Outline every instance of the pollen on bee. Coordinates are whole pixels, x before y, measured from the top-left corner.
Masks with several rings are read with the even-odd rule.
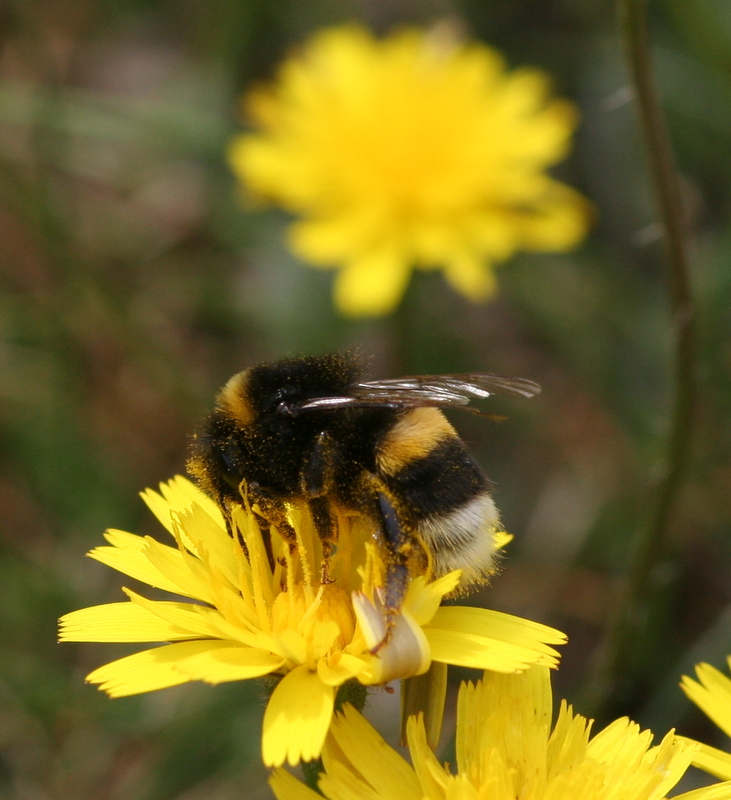
[[[255,412],[250,403],[247,390],[250,370],[248,369],[233,375],[220,392],[217,399],[217,404],[220,409],[226,409],[240,425],[247,425],[255,420]]]

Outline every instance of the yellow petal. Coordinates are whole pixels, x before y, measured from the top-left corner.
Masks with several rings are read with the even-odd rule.
[[[212,591],[211,584],[211,577],[200,560],[190,553],[184,553],[179,550],[160,543],[150,537],[146,537],[146,547],[144,554],[151,564],[176,587],[176,593],[215,605],[216,598]]]
[[[495,531],[494,537],[496,549],[502,549],[509,543],[513,540],[514,536],[504,531]]]
[[[419,716],[431,750],[437,750],[441,734],[447,690],[448,665],[442,662],[432,661],[429,670],[422,675],[408,678],[401,681],[401,744],[407,740],[406,724],[409,718]]]
[[[674,796],[673,800],[729,800],[731,797],[731,781],[727,781],[698,789]]]
[[[492,266],[483,259],[475,255],[464,254],[460,256],[456,255],[445,264],[444,271],[445,277],[451,286],[473,302],[480,302],[486,300],[495,293],[497,284]]]
[[[167,531],[171,534],[173,533],[173,525],[171,513],[174,509],[169,501],[160,494],[151,489],[147,489],[139,494],[150,510]],[[164,484],[161,484],[160,487],[162,491]]]
[[[225,522],[221,511],[214,500],[188,479],[178,474],[168,482],[161,483],[159,493],[150,488],[140,493],[141,498],[156,517],[169,533],[173,534],[174,525],[172,515],[192,511],[196,505],[203,511],[215,522],[217,526],[225,530]]]
[[[200,638],[187,627],[177,625],[154,614],[146,608],[130,602],[123,602],[94,606],[78,610],[65,615],[60,619],[59,641],[114,642],[158,642]],[[176,606],[181,604],[161,602],[157,605]]]
[[[321,681],[317,673],[309,670],[306,666],[300,666],[287,674],[278,684],[268,702],[263,723],[262,755],[266,766],[281,766],[285,761],[294,766],[302,760],[307,761],[319,757],[332,716],[334,704],[334,689]]]
[[[290,773],[281,768],[277,768],[272,773],[268,781],[269,785],[277,800],[322,800],[322,795],[314,791],[298,780]]]
[[[232,647],[228,642],[229,646],[207,651],[181,659],[176,666],[179,671],[192,679],[202,680],[212,684],[260,677],[277,671],[285,662],[281,657],[263,650],[239,646]]]
[[[404,759],[394,751],[365,719],[350,705],[346,704],[343,709],[343,713],[336,715],[331,725],[332,735],[339,748],[346,753],[352,765],[375,790],[374,796],[386,798],[399,798],[399,800],[416,800],[422,797],[418,780],[415,773]]]
[[[199,506],[216,524],[220,528],[225,531],[225,521],[219,505],[189,479],[181,475],[177,475],[166,483],[161,484],[161,491],[164,497],[173,508],[186,509],[194,505]]]
[[[319,777],[318,787],[327,798],[335,798],[339,800],[383,800],[383,796],[378,794],[359,774],[352,769],[346,760],[345,762],[333,761],[326,772]]]
[[[276,646],[277,652],[279,652],[292,663],[301,664],[307,661],[307,643],[303,635],[289,627],[273,637]]]
[[[446,785],[445,789],[436,796],[445,800],[483,800],[484,796],[478,787],[475,786],[468,775],[459,774],[453,777]],[[499,797],[512,800],[510,783],[504,780],[504,776],[500,775],[499,776],[491,775],[492,778],[498,777],[498,781],[493,781],[487,784],[490,789],[497,783],[497,788],[493,795],[492,791],[488,793],[488,798]],[[499,782],[499,777],[503,777],[504,783]]]
[[[567,636],[558,630],[534,621],[497,611],[477,607],[455,606],[443,606],[437,611],[431,625],[435,627],[498,638],[504,641],[526,646],[533,646],[539,644],[566,644]],[[545,647],[544,651],[553,654],[552,648]]]
[[[564,644],[567,638],[562,632],[533,621],[487,609],[459,606],[439,607],[430,625],[424,629],[432,649],[432,657],[446,662],[485,669],[497,669],[501,671],[512,671],[536,663],[552,666],[556,666],[559,654],[549,644]],[[491,658],[496,657],[498,661],[505,658],[516,665],[509,669],[492,666],[479,667],[474,657],[479,657],[480,648]],[[462,654],[459,661],[449,660],[448,650],[450,643]]]
[[[334,293],[335,303],[342,313],[348,316],[358,316],[381,315],[389,313],[398,305],[406,289],[411,270],[405,258],[394,251],[383,250],[368,253],[346,264],[339,272],[336,278]]]
[[[289,230],[289,238],[292,250],[314,266],[324,268],[332,268],[352,251],[353,242],[362,238],[363,221],[353,214],[345,218],[341,217],[302,221],[291,226]]]
[[[319,660],[317,667],[318,674],[321,680],[326,684],[334,687],[342,685],[346,681],[359,675],[363,670],[366,663],[363,658],[342,653],[337,660],[331,662],[327,659],[323,658]]]
[[[143,651],[112,662],[101,667],[89,674],[86,679],[89,683],[98,684],[100,688],[112,697],[121,697],[160,689],[188,682],[190,678],[177,670],[176,665],[182,659],[209,650],[230,646],[228,643],[209,640],[171,644]]]
[[[462,684],[458,695],[457,712],[456,760],[458,771],[470,775],[480,768],[490,750],[495,749],[503,766],[498,766],[498,772],[504,772],[506,764],[519,764],[523,753],[532,751],[540,764],[545,763],[547,742],[553,708],[549,669],[537,666],[518,674],[505,674],[495,671],[486,672],[478,684]],[[556,747],[570,765],[576,765],[583,757],[583,752],[570,748],[565,739],[560,739]],[[537,765],[536,778],[543,767]],[[532,793],[526,789],[525,796],[532,797]]]
[[[178,585],[162,574],[149,560],[146,555],[147,541],[145,537],[117,530],[108,530],[104,535],[111,546],[100,546],[87,553],[90,557],[122,573],[156,588],[180,594]]]
[[[587,746],[587,755],[590,755],[600,762],[611,763],[621,754],[625,761],[641,759],[651,745],[653,737],[649,730],[641,731],[639,725],[624,717],[615,720],[593,737]]]
[[[702,743],[696,743],[700,746],[693,756],[693,765],[724,781],[731,781],[731,754],[726,752]]]
[[[432,659],[454,665],[501,672],[512,672],[524,670],[535,664],[541,664],[549,666],[557,666],[558,654],[554,656],[547,655],[539,645],[535,648],[520,646],[494,638],[428,627],[424,631],[431,650]]]
[[[548,190],[539,203],[529,212],[518,215],[520,220],[515,222],[520,228],[522,236],[522,246],[528,249],[539,251],[564,251],[574,248],[584,237],[593,213],[590,203],[578,193],[569,187],[551,180],[548,185]]]
[[[435,756],[429,744],[421,715],[409,717],[406,726],[406,731],[409,749],[414,769],[422,787],[424,797],[431,798],[436,798],[440,797],[445,788],[446,776]]]
[[[462,570],[453,570],[453,571],[428,584],[423,576],[418,576],[411,581],[404,602],[404,606],[421,627],[431,622],[445,595],[449,594],[458,586]]]
[[[235,625],[226,620],[217,609],[192,603],[157,601],[147,599],[128,589],[123,589],[133,603],[144,608],[151,614],[165,621],[178,631],[187,631],[189,638],[213,638],[230,639],[252,647],[262,647],[270,639],[259,632],[252,632],[241,626]]]
[[[226,532],[225,521],[215,502],[190,481],[181,476],[176,476],[168,482],[160,484],[160,493],[149,488],[139,494],[148,507],[170,534],[181,539],[184,545],[190,552],[199,555],[196,545],[189,537],[185,529],[181,529],[179,521],[182,517],[198,517],[204,526],[218,529],[219,535]]]
[[[234,587],[239,580],[238,565],[235,549],[236,545],[227,532],[226,528],[215,521],[196,503],[191,509],[174,514],[175,531],[190,551],[204,559],[209,570],[218,572]]]
[[[699,683],[684,675],[681,681],[681,687],[688,697],[714,722],[729,736],[731,736],[731,680],[714,667],[708,664],[703,663],[696,666],[696,673],[700,683]]]
[[[692,763],[694,755],[698,749],[697,743],[682,739],[674,734],[672,729],[658,746],[651,748],[644,760],[646,764],[649,756],[654,756],[654,769],[662,774],[662,780],[658,780],[655,788],[656,796],[665,797],[669,792],[683,777]]]
[[[567,639],[561,632],[543,625],[514,616],[486,609],[455,606],[439,608],[431,624],[424,629],[434,660],[456,665],[505,672],[522,670],[534,664],[556,666],[559,654],[546,643],[562,643]]]

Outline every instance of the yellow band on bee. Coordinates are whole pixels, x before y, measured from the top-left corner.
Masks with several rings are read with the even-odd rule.
[[[247,425],[253,422],[255,418],[255,412],[248,397],[247,387],[250,370],[247,369],[234,375],[226,384],[220,392],[217,399],[218,407],[225,410],[232,415],[237,422],[242,425]]]
[[[429,455],[440,441],[458,436],[456,431],[439,409],[430,407],[412,408],[399,419],[388,432],[380,444],[377,454],[377,464],[380,471],[387,475],[395,475],[403,468],[414,461]]]

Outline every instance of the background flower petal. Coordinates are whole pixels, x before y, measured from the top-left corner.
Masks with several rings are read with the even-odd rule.
[[[456,35],[408,29],[377,39],[361,26],[347,25],[321,31],[283,64],[275,81],[250,93],[245,104],[258,130],[238,136],[230,149],[230,164],[245,188],[265,202],[279,204],[299,218],[290,227],[290,248],[310,265],[342,268],[335,284],[335,305],[348,316],[388,314],[401,299],[413,267],[445,270],[450,284],[473,301],[485,300],[496,288],[491,263],[509,258],[520,246],[563,250],[578,243],[587,228],[588,204],[573,203],[570,213],[552,213],[550,206],[558,192],[546,192],[546,187],[564,186],[546,176],[545,170],[568,154],[578,115],[572,103],[552,98],[549,77],[538,68],[508,71],[499,53],[482,43],[463,44]],[[566,208],[572,192],[554,200]]]
[[[488,259],[465,253],[466,254],[456,254],[445,262],[444,273],[447,280],[455,289],[473,301],[478,302],[486,299],[495,293],[497,286],[492,265],[489,263]]]
[[[349,262],[341,269],[336,278],[334,299],[337,306],[344,315],[353,316],[388,313],[393,310],[400,300],[406,288],[411,270],[411,265],[394,250],[381,249],[369,252]]]

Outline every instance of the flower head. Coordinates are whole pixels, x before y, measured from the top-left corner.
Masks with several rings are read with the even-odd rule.
[[[478,685],[464,684],[460,689],[457,717],[456,772],[439,763],[427,744],[421,720],[415,717],[409,719],[408,740],[413,768],[391,749],[351,706],[335,719],[323,753],[325,772],[318,783],[327,800],[391,800],[526,800],[661,800],[677,784],[691,763],[698,745],[669,733],[653,748],[652,734],[626,719],[619,719],[591,738],[591,722],[578,715],[563,701],[555,725],[551,727],[552,707],[549,673],[545,668],[535,667],[520,675],[487,674]],[[313,800],[320,796],[298,783],[290,774],[278,769],[270,781],[278,800]],[[731,797],[731,783],[718,785],[675,796],[687,800],[719,800]]]
[[[460,44],[443,29],[427,33],[410,29],[379,40],[355,25],[324,30],[283,64],[275,84],[251,92],[245,102],[247,114],[259,131],[237,137],[229,155],[234,170],[251,194],[282,206],[300,218],[291,228],[290,244],[296,254],[317,267],[340,267],[335,287],[335,303],[345,315],[386,314],[396,306],[406,288],[412,267],[443,270],[448,283],[472,300],[483,300],[494,292],[493,264],[506,259],[520,249],[558,251],[576,246],[586,231],[589,205],[576,191],[546,175],[545,170],[566,156],[578,116],[570,103],[550,97],[547,76],[536,68],[507,71],[499,53],[482,44]]]
[[[411,581],[388,644],[373,651],[385,636],[385,620],[381,602],[384,568],[370,525],[361,517],[340,518],[338,548],[330,566],[330,584],[319,583],[321,547],[310,517],[295,505],[289,508],[289,521],[298,536],[294,552],[273,527],[269,555],[255,514],[248,508],[236,509],[231,537],[218,506],[191,482],[179,476],[155,491],[142,493],[146,503],[174,539],[173,545],[113,529],[105,533],[109,545],[94,549],[88,555],[129,576],[189,600],[150,600],[126,588],[127,601],[86,608],[67,614],[60,620],[61,641],[134,642],[168,642],[107,664],[86,677],[113,697],[143,693],[200,679],[211,684],[274,675],[281,678],[269,700],[264,718],[263,755],[266,765],[293,764],[318,757],[332,717],[336,688],[352,679],[369,686],[426,672],[432,660],[511,672],[537,663],[555,665],[558,653],[549,645],[564,642],[564,634],[536,623],[485,609],[439,606],[443,596],[453,591],[459,582],[459,570],[430,583],[421,575]]]

